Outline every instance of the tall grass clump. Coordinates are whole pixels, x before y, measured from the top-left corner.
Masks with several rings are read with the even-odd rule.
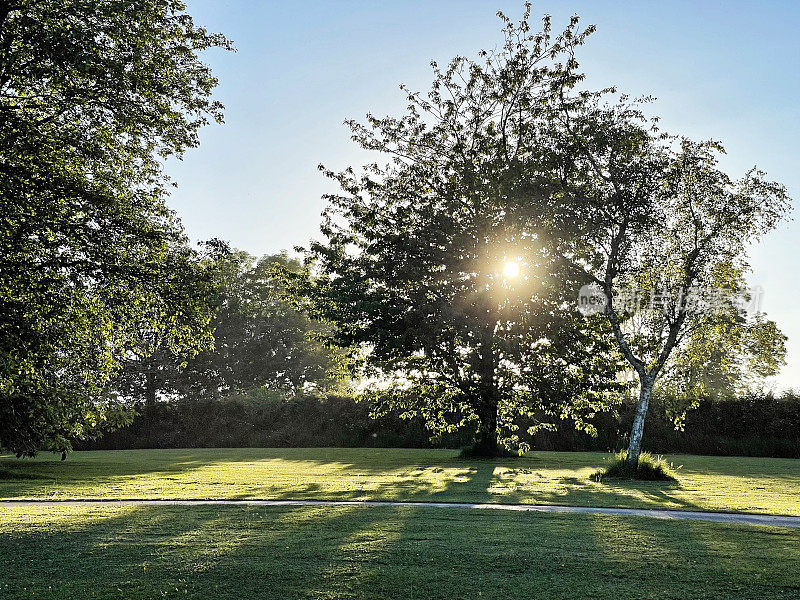
[[[593,478],[597,481],[601,481],[605,479],[623,479],[653,481],[677,481],[675,470],[662,456],[654,456],[647,452],[641,452],[636,469],[632,468],[627,461],[627,451],[622,451],[615,454],[614,459],[607,468],[594,474]]]

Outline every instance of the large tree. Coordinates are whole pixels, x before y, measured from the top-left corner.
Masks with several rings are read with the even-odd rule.
[[[546,16],[541,31],[530,30],[530,4],[517,25],[503,15],[505,43],[474,60],[458,57],[443,71],[434,63],[435,79],[429,94],[408,93],[409,109],[401,118],[369,118],[366,125],[350,122],[357,143],[392,157],[391,164],[334,174],[345,193],[332,196],[323,231],[328,241],[312,245],[309,258],[322,276],[304,289],[321,315],[338,324],[338,340],[365,346],[368,364],[427,386],[428,395],[411,394],[427,409],[433,404],[446,414],[475,413],[485,440],[495,435],[497,408],[512,399],[532,395],[541,403],[544,389],[560,389],[576,405],[603,392],[601,373],[606,348],[596,335],[605,330],[641,383],[628,456],[633,465],[638,461],[650,395],[660,374],[702,361],[709,339],[716,338],[731,355],[727,376],[748,360],[760,375],[773,374],[782,363],[784,339],[773,322],[744,311],[739,300],[745,296],[746,247],[774,227],[789,207],[785,189],[755,169],[734,181],[716,166],[721,145],[665,135],[644,115],[643,100],[615,99],[616,90],[586,91],[575,53],[594,28],[580,29],[577,16],[556,36]],[[578,288],[593,283],[606,299],[600,314],[581,322],[574,313]],[[499,277],[499,264],[510,257],[522,257],[526,280],[511,283]],[[527,377],[536,365],[546,365],[543,379]]]
[[[169,183],[162,171],[162,161],[198,144],[197,130],[211,119],[221,121],[221,105],[209,97],[217,81],[199,58],[199,52],[212,47],[229,47],[228,40],[196,26],[177,0],[120,0],[110,1],[10,0],[0,7],[0,290],[0,445],[20,454],[31,454],[42,448],[66,452],[71,437],[90,435],[123,419],[106,385],[127,353],[152,351],[153,342],[180,352],[209,343],[208,325],[211,315],[204,298],[209,279],[196,252],[190,248],[178,221],[164,203]]]
[[[183,374],[184,381],[205,380],[211,384],[204,391],[211,397],[255,387],[261,387],[292,393],[311,388],[325,389],[336,384],[343,371],[344,355],[322,345],[321,338],[326,330],[324,325],[313,321],[292,306],[282,280],[275,272],[278,268],[291,272],[300,271],[301,262],[284,254],[267,255],[257,259],[243,251],[235,251],[223,262],[218,289],[219,308],[213,322],[215,343],[213,348],[201,352],[189,362]]]
[[[524,190],[516,165],[526,151],[515,129],[518,94],[531,95],[551,85],[562,70],[563,49],[576,33],[574,22],[561,35],[550,38],[548,19],[545,32],[526,48],[524,58],[513,53],[520,32],[506,21],[506,45],[502,50],[483,54],[479,63],[458,57],[444,70],[433,64],[434,82],[426,95],[408,91],[408,110],[399,118],[368,118],[366,124],[349,121],[354,140],[363,148],[378,152],[387,163],[367,165],[363,170],[324,171],[342,187],[340,194],[331,194],[322,229],[325,240],[311,244],[307,257],[309,269],[305,278],[295,278],[295,288],[313,314],[333,324],[330,340],[344,347],[358,347],[381,398],[410,415],[421,415],[434,431],[473,425],[478,435],[475,451],[489,455],[519,443],[517,426],[521,419],[533,419],[532,431],[561,419],[571,419],[580,427],[588,427],[585,419],[606,406],[616,389],[617,356],[601,323],[584,321],[574,308],[574,288],[580,281],[558,261],[543,239],[525,228],[525,214],[510,202]],[[519,77],[520,59],[534,69]]]
[[[574,54],[586,36],[582,34],[565,39],[563,67],[547,88],[517,104],[514,130],[525,150],[515,169],[524,189],[513,202],[528,218],[528,230],[549,240],[550,250],[575,277],[593,285],[603,301],[601,313],[613,333],[620,350],[639,380],[639,396],[629,441],[628,461],[632,467],[638,463],[650,397],[659,376],[671,372],[671,384],[694,394],[710,385],[729,384],[747,372],[760,376],[774,375],[783,363],[785,338],[774,324],[757,311],[747,311],[747,249],[783,219],[790,205],[785,188],[754,167],[735,181],[719,168],[717,156],[725,150],[716,142],[697,142],[659,132],[656,118],[647,118],[643,104],[650,100],[613,99],[614,88],[593,93],[579,88],[583,77]],[[511,52],[518,60],[521,72],[536,72],[525,46],[536,43],[523,21]],[[720,367],[715,374],[708,369],[714,344],[729,360],[715,362]]]

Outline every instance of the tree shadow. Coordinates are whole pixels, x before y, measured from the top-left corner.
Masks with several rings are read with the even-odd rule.
[[[786,529],[598,515],[549,514],[429,507],[163,507],[143,506],[118,509],[74,507],[55,515],[48,509],[25,513],[0,539],[0,551],[9,559],[0,586],[2,598],[126,597],[131,599],[165,597],[232,599],[338,598],[435,599],[624,598],[657,597],[796,598],[800,573],[800,532]]]
[[[591,479],[603,455],[579,453],[537,453],[523,458],[484,460],[458,458],[456,451],[428,450],[322,449],[285,449],[224,449],[85,452],[63,463],[57,460],[16,461],[0,458],[0,470],[9,462],[31,479],[0,480],[0,498],[88,498],[307,499],[445,502],[481,502],[562,504],[586,506],[696,510],[710,509],[706,492],[697,493],[680,483],[607,481],[600,483]],[[780,500],[790,494],[792,485],[787,485]]]
[[[724,598],[747,597],[791,598],[797,596],[800,589],[794,574],[800,567],[800,534],[788,528],[712,523],[688,520],[656,520],[638,517],[595,515],[594,533],[606,554],[615,564],[615,572],[626,578],[642,580],[654,564],[664,574],[657,586],[653,581],[648,584],[648,592],[654,597],[675,597],[678,584],[682,597],[693,598],[703,597]]]

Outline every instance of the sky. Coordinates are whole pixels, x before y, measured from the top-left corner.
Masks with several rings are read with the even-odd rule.
[[[480,48],[495,48],[502,40],[497,9],[516,20],[522,13],[524,3],[488,0],[309,1],[187,0],[188,10],[198,24],[232,39],[237,49],[235,53],[212,50],[203,56],[221,81],[214,95],[226,106],[226,123],[203,129],[200,147],[167,164],[167,171],[177,185],[170,201],[193,240],[220,238],[256,256],[291,249],[317,237],[324,194],[336,189],[318,170],[319,163],[336,170],[365,163],[369,158],[351,142],[344,119],[400,114],[406,102],[398,84],[426,91],[431,80],[429,64],[433,58],[443,64],[456,55],[474,56]],[[628,94],[656,96],[652,111],[660,116],[663,130],[701,140],[721,140],[728,151],[721,164],[735,178],[755,164],[787,187],[791,196],[800,201],[800,6],[796,0],[751,2],[725,1],[590,1],[534,1],[532,16],[552,15],[555,32],[574,14],[598,28],[577,56],[592,89],[614,85]],[[750,250],[752,269],[749,284],[763,288],[763,308],[789,338],[787,365],[772,385],[779,389],[800,387],[800,223],[792,219]]]

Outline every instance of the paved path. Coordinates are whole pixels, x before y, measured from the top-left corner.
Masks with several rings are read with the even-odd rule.
[[[620,515],[683,520],[695,520],[756,525],[767,525],[800,528],[800,517],[755,514],[645,509],[592,507],[531,504],[468,503],[454,502],[412,502],[321,500],[232,500],[218,499],[212,500],[190,499],[120,499],[116,500],[12,500],[0,501],[0,506],[216,506],[366,506],[370,507],[383,506],[396,506],[425,508],[468,509],[556,513]]]

